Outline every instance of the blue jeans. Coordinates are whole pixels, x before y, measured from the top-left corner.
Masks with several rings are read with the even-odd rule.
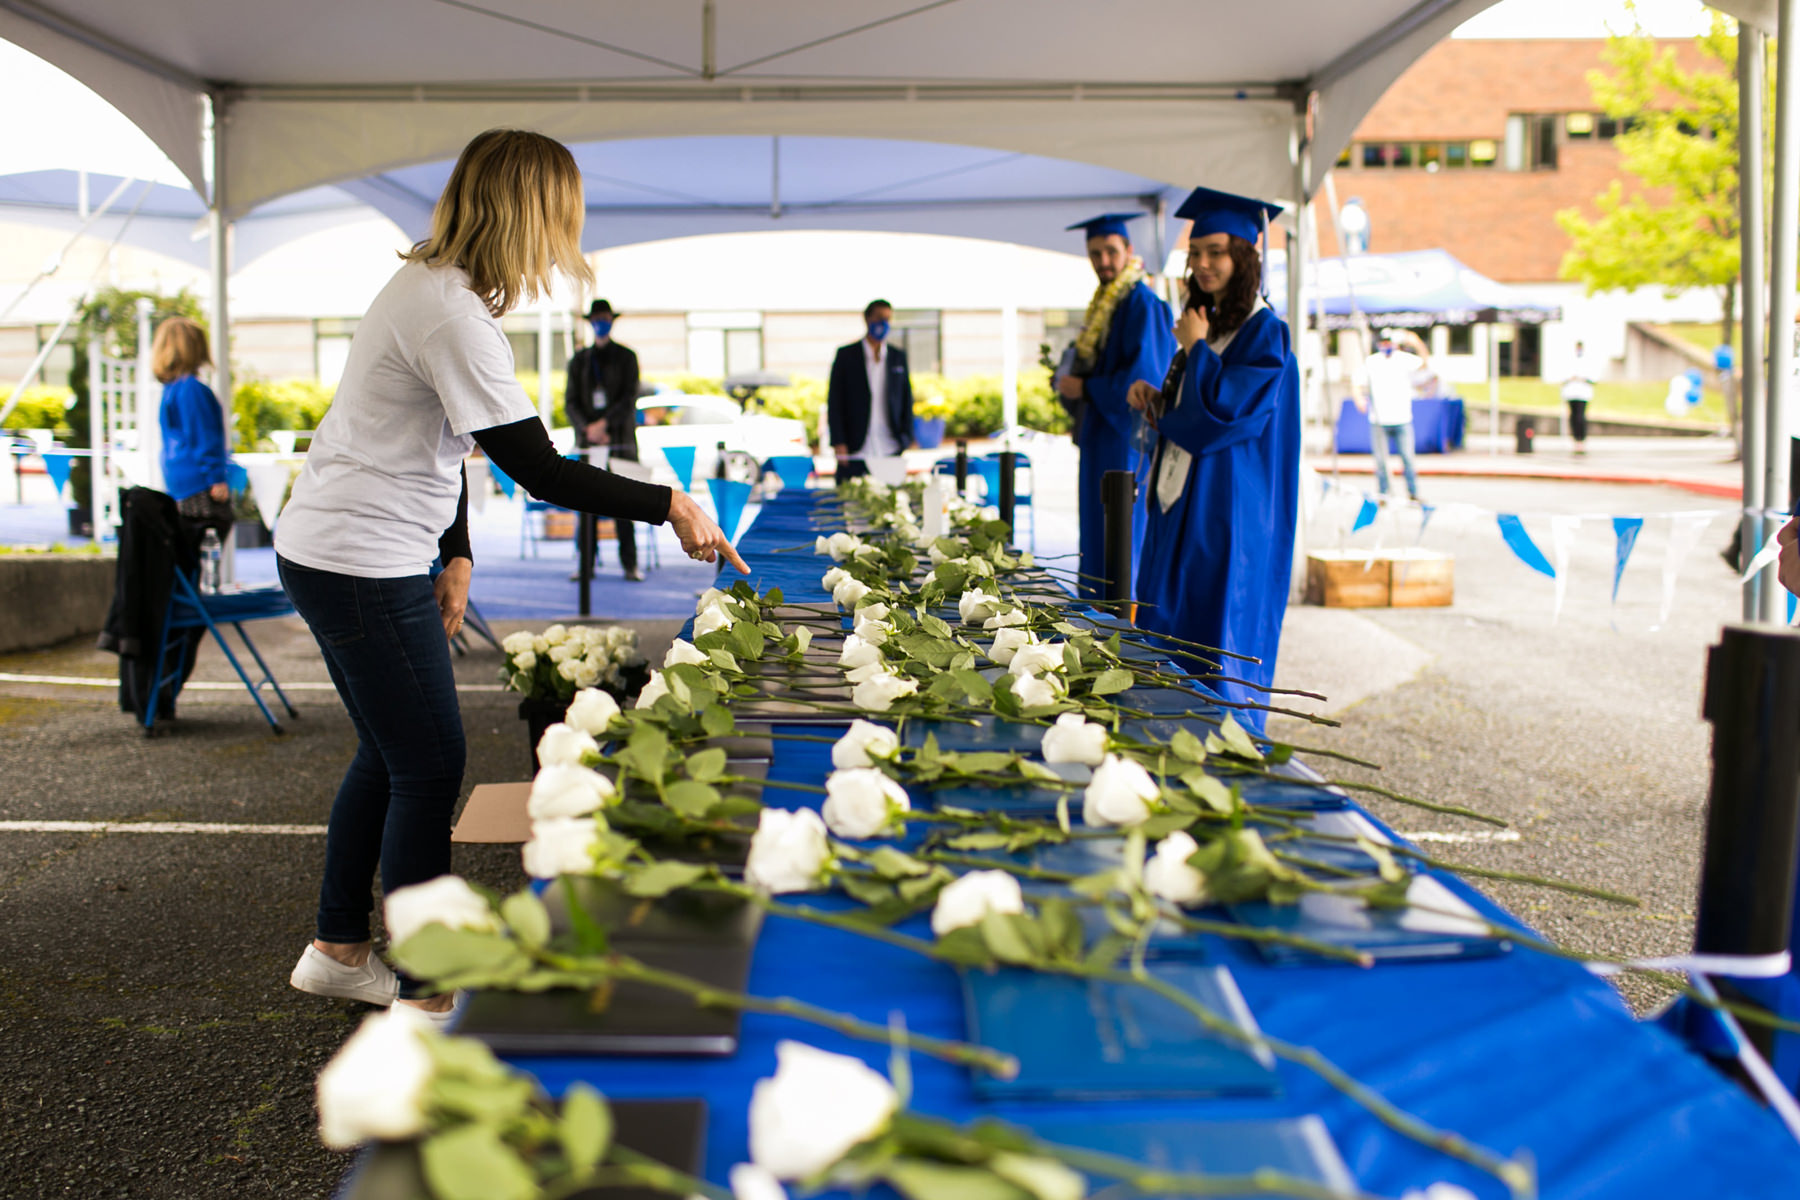
[[[298,614],[308,623],[358,736],[359,745],[337,793],[330,815],[317,921],[317,938],[339,944],[370,940],[373,880],[378,865],[385,894],[448,873],[451,867],[450,822],[464,774],[466,746],[448,646],[430,579],[425,575],[373,580],[315,570],[278,558],[279,577]]]
[[[1371,424],[1371,437],[1376,478],[1380,493],[1385,495],[1389,489],[1388,442],[1391,437],[1398,443],[1408,495],[1415,500],[1419,495],[1414,457],[1414,436],[1411,421],[1397,425]]]

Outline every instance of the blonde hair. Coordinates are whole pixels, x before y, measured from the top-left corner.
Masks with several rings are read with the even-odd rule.
[[[585,287],[592,288],[593,274],[579,247],[585,210],[580,172],[567,148],[548,136],[523,130],[493,129],[477,135],[463,150],[433,211],[430,235],[400,257],[433,266],[455,265],[470,274],[470,287],[496,318],[527,297],[534,299],[550,291],[553,269],[559,269]]]
[[[170,316],[156,328],[152,344],[151,363],[153,373],[158,381],[165,384],[197,372],[199,368],[211,364],[207,335],[200,325],[186,316]]]

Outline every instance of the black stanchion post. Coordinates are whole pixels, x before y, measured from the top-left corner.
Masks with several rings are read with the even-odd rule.
[[[578,614],[586,618],[591,612],[591,590],[597,546],[597,519],[592,513],[580,512],[577,519],[577,531],[579,560],[578,567]]]
[[[957,439],[956,444],[955,467],[955,479],[957,492],[959,497],[966,497],[969,459],[968,452],[968,442],[964,439]]]
[[[1133,517],[1136,495],[1136,479],[1131,471],[1111,470],[1104,473],[1102,483],[1103,519],[1103,559],[1106,577],[1104,599],[1123,605],[1132,600],[1132,539]],[[1121,607],[1116,614],[1125,618],[1125,612]]]
[[[1775,955],[1790,950],[1794,918],[1797,850],[1800,831],[1800,632],[1756,626],[1727,626],[1709,654],[1702,716],[1713,725],[1712,770],[1695,937],[1696,953],[1755,956]],[[1752,1025],[1745,1030],[1766,1054],[1771,1050],[1773,1033]]]
[[[1010,542],[1014,534],[1015,486],[1016,453],[1007,449],[998,455],[999,465],[998,494],[997,502],[1000,518],[1008,525]]]

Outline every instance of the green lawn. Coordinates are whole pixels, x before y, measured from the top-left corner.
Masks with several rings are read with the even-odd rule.
[[[1710,354],[1721,343],[1722,323],[1668,323],[1655,326],[1661,331],[1676,336]],[[1733,346],[1736,353],[1741,357],[1742,349],[1741,326],[1734,326]]]
[[[1668,384],[1655,381],[1617,381],[1596,383],[1595,397],[1589,408],[1589,415],[1596,419],[1615,417],[1669,419],[1663,406]],[[1560,384],[1538,379],[1506,378],[1499,381],[1499,399],[1502,406],[1557,412],[1566,411],[1560,396]],[[1704,425],[1722,425],[1725,419],[1723,395],[1708,387],[1703,392],[1702,401],[1685,420]],[[1488,402],[1488,385],[1484,382],[1457,384],[1457,391],[1470,406],[1485,406]]]

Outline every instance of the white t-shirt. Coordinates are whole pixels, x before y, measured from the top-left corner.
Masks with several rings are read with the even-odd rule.
[[[866,459],[891,457],[901,453],[888,422],[886,402],[887,378],[891,352],[884,344],[877,348],[865,337],[861,342],[871,399],[868,432],[862,447],[856,452],[855,457]]]
[[[1412,421],[1412,402],[1414,395],[1414,376],[1425,364],[1418,356],[1397,349],[1391,354],[1374,353],[1368,357],[1365,369],[1374,423],[1382,425],[1400,425]]]
[[[383,288],[358,326],[332,406],[322,420],[275,533],[277,553],[302,566],[365,578],[392,578],[426,573],[437,552],[437,539],[454,520],[462,482],[462,462],[474,443],[470,433],[537,415],[514,375],[513,353],[497,321],[469,288],[466,271],[407,263]]]

